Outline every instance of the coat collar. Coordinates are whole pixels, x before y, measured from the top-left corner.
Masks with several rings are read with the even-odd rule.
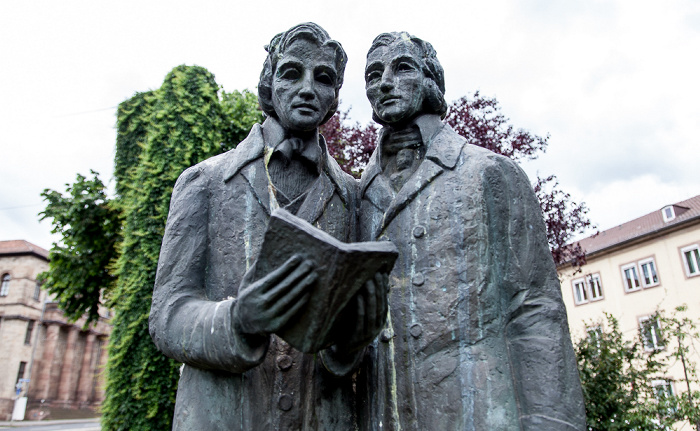
[[[425,115],[418,117],[415,121],[427,146],[426,155],[416,171],[406,182],[395,196],[387,180],[381,175],[381,142],[387,132],[387,128],[382,129],[379,139],[380,143],[372,156],[360,183],[360,191],[362,198],[368,200],[379,209],[384,212],[382,223],[374,237],[379,235],[400,211],[406,207],[418,194],[424,188],[445,170],[451,170],[455,168],[466,140],[440,121],[439,117],[435,115]]]
[[[265,150],[273,148],[283,140],[285,135],[283,129],[275,119],[268,117],[262,126],[258,124],[254,125],[249,134],[235,149],[231,151],[232,157],[224,169],[223,181],[228,182],[239,173],[246,179],[260,204],[269,216],[275,203],[271,203],[272,185],[269,179],[265,165]],[[325,139],[319,134],[319,144],[322,154],[321,159],[323,168],[319,177],[312,185],[307,193],[307,197],[297,214],[313,224],[322,214],[326,206],[336,192],[346,205],[350,202],[349,191],[344,186],[347,181],[345,175],[331,158],[327,150]]]

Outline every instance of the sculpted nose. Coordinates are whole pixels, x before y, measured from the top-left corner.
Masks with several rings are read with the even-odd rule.
[[[314,86],[314,79],[311,73],[306,73],[303,77],[301,81],[301,86],[298,94],[306,99],[311,99],[315,97]]]
[[[387,70],[382,74],[382,78],[380,83],[380,87],[381,91],[386,92],[387,92],[394,88],[394,76],[391,70]]]

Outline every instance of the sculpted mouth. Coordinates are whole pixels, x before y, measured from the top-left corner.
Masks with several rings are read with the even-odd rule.
[[[390,104],[400,99],[400,97],[396,96],[388,96],[381,98],[380,101],[381,104]]]
[[[318,107],[314,106],[316,105],[305,103],[301,103],[293,105],[293,109],[305,109],[314,111],[318,111]]]

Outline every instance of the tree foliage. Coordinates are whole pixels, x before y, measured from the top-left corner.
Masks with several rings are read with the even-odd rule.
[[[143,430],[170,429],[178,377],[178,364],[157,351],[149,336],[148,319],[159,252],[167,216],[172,189],[178,176],[184,169],[220,152],[224,125],[224,115],[217,94],[219,89],[212,74],[200,67],[178,66],[169,73],[160,89],[152,93],[153,97],[140,111],[141,115],[126,115],[118,117],[118,130],[131,131],[134,141],[141,147],[137,163],[128,157],[135,149],[122,146],[123,153],[116,155],[127,161],[117,188],[122,191],[120,207],[124,210],[123,240],[116,266],[117,286],[114,296],[115,314],[113,320],[113,331],[110,338],[106,393],[102,419],[104,428],[110,430]],[[134,99],[127,101],[126,106],[139,106],[141,95],[136,95]]]
[[[590,324],[587,336],[578,341],[575,348],[586,408],[587,423],[589,431],[616,430],[629,430],[646,431],[671,429],[674,423],[685,421],[696,424],[699,418],[697,407],[700,393],[690,390],[692,384],[697,384],[697,377],[694,373],[694,365],[687,361],[689,342],[698,339],[694,324],[689,319],[681,318],[675,313],[669,316],[660,312],[652,316],[633,339],[625,338],[619,328],[618,322],[611,314],[605,314],[605,321]],[[653,385],[653,381],[662,381],[667,378],[669,369],[682,356],[693,373],[689,372],[685,382],[676,382],[676,387],[687,385],[688,391],[684,394],[671,394]],[[649,334],[651,322],[658,322],[662,331],[656,331],[659,347],[652,350],[645,349],[645,338]]]
[[[236,90],[230,93],[222,91],[220,104],[222,109],[223,121],[222,134],[223,138],[222,143],[222,150],[227,151],[234,148],[239,143],[246,138],[254,123],[262,123],[263,119],[263,114],[258,103],[257,96],[253,93],[247,90],[240,91]]]
[[[362,127],[358,122],[348,125],[349,109],[345,111],[339,111],[326,123],[320,127],[320,132],[325,138],[330,155],[334,157],[343,170],[357,178],[359,178],[376,147],[377,126],[370,124]]]
[[[467,138],[469,142],[510,158],[517,161],[523,159],[536,159],[540,153],[546,150],[548,143],[549,135],[542,137],[534,135],[523,129],[516,129],[508,123],[509,119],[504,116],[496,99],[482,96],[476,91],[472,98],[465,96],[451,103],[444,121],[453,128],[460,135]]]
[[[585,264],[585,252],[578,242],[571,242],[575,236],[586,232],[592,225],[587,216],[588,209],[585,204],[573,202],[569,193],[564,192],[558,188],[558,182],[554,174],[544,178],[538,177],[534,186],[534,190],[540,204],[546,228],[547,238],[554,261],[558,264],[571,261],[574,266],[579,267]]]
[[[66,195],[47,189],[40,194],[46,202],[46,209],[40,213],[41,219],[52,219],[52,233],[60,235],[63,241],[53,244],[49,257],[49,270],[39,276],[48,292],[56,297],[60,306],[69,320],[75,321],[84,316],[86,317],[85,327],[99,319],[98,309],[103,289],[109,290],[114,286],[115,278],[109,271],[110,264],[115,258],[121,222],[119,212],[107,198],[104,185],[100,180],[96,172],[90,171],[94,178],[90,179],[78,174],[74,185],[66,184]]]

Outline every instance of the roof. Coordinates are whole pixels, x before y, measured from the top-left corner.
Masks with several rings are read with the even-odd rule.
[[[602,231],[597,234],[579,241],[580,245],[587,254],[595,253],[654,234],[680,227],[688,222],[700,219],[700,195],[665,207],[658,210],[610,229]],[[673,206],[675,218],[665,222],[662,213],[662,209]]]
[[[46,260],[48,260],[49,252],[46,250],[25,240],[11,240],[7,241],[0,241],[0,255],[14,255],[33,254]]]

